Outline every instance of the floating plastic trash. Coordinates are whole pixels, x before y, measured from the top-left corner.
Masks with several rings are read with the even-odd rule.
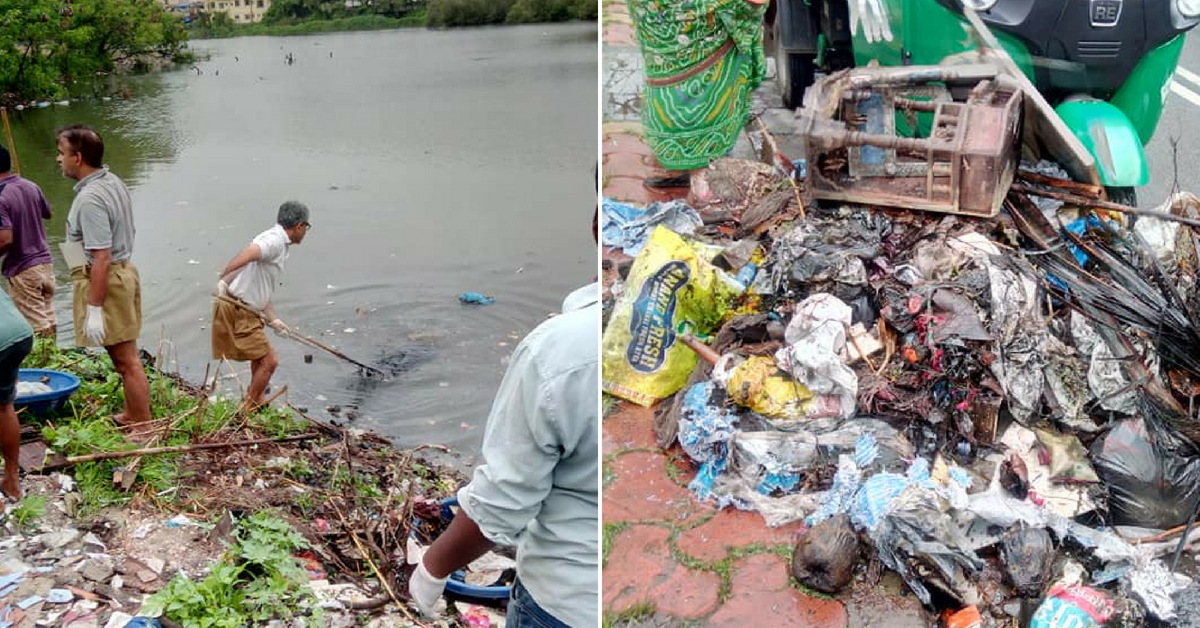
[[[488,296],[475,292],[464,292],[458,296],[461,303],[470,304],[489,305],[495,302],[494,297]]]

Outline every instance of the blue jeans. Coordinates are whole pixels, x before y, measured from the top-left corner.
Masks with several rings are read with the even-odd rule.
[[[570,628],[567,624],[563,623],[539,606],[524,586],[517,580],[513,586],[511,595],[506,614],[506,628]]]

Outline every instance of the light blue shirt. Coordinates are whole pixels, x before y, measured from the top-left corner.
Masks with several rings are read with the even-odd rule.
[[[517,347],[496,396],[487,422],[482,451],[485,463],[475,470],[472,482],[458,492],[459,504],[490,541],[517,547],[517,575],[539,606],[573,628],[598,626],[599,553],[598,528],[599,462],[598,458],[599,284],[591,284],[572,293],[564,300],[563,313],[538,325]]]

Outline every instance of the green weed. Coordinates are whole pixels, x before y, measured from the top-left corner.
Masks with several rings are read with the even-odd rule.
[[[204,628],[235,628],[247,625],[261,625],[272,619],[297,619],[301,625],[321,625],[321,619],[318,615],[304,616],[304,610],[312,599],[305,571],[293,556],[294,552],[307,546],[303,537],[285,521],[261,512],[239,521],[235,533],[235,540],[222,561],[213,566],[208,576],[198,582],[177,575],[165,588],[148,597],[140,613],[152,616],[160,614],[182,625]]]
[[[29,531],[33,529],[37,521],[44,515],[46,507],[46,497],[39,495],[27,495],[17,505],[12,507],[9,511],[9,516],[14,523],[23,531]]]

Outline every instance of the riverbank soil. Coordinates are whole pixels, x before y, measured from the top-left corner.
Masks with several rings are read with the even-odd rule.
[[[73,362],[84,383],[62,414],[42,418],[24,417],[22,455],[24,500],[8,504],[0,529],[0,621],[12,626],[124,626],[157,591],[165,603],[163,625],[196,623],[179,594],[192,585],[206,604],[223,605],[215,591],[248,610],[246,617],[266,623],[285,619],[312,626],[460,626],[462,614],[485,618],[487,626],[502,624],[502,615],[464,603],[438,621],[420,621],[406,608],[409,538],[420,500],[448,497],[465,479],[434,446],[402,451],[375,433],[329,425],[286,405],[243,415],[235,402],[149,367],[158,437],[132,445],[99,409],[108,406],[100,391],[112,378],[98,371],[99,356],[38,346],[32,358],[53,369]],[[254,589],[255,554],[274,533],[289,543],[281,561],[284,575],[278,592],[295,600],[295,606],[273,612],[268,605],[237,596],[239,588]],[[165,445],[185,450],[177,453],[153,453]],[[140,456],[118,453],[136,448],[151,450]]]

